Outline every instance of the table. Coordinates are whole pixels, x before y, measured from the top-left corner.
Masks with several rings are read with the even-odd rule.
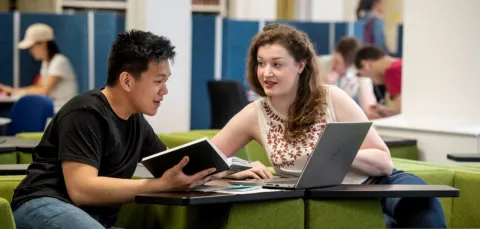
[[[7,118],[0,117],[0,126],[4,126],[10,123],[11,123],[11,119]]]
[[[19,138],[15,137],[5,136],[4,137],[0,137],[0,153],[11,152],[19,151],[24,152],[32,152],[35,147],[39,144],[40,140],[36,140]]]
[[[276,200],[283,199],[300,198],[304,197],[304,190],[279,190],[281,191],[251,193],[247,194],[232,194],[209,192],[169,192],[145,194],[140,194],[136,196],[135,201],[136,203],[147,204],[174,205],[183,206],[203,205],[212,204],[231,203],[250,202],[255,201]]]
[[[390,149],[390,147],[395,147],[408,146],[415,145],[417,144],[417,140],[413,139],[405,139],[396,137],[386,136],[381,136],[382,139]]]
[[[26,172],[30,164],[0,164],[0,175],[26,175]],[[152,178],[152,175],[146,169],[143,165],[139,163],[136,170],[134,174],[134,176],[138,177],[147,178]]]
[[[348,199],[371,198],[405,197],[417,198],[428,197],[459,197],[460,192],[458,189],[444,185],[341,185],[329,187],[310,189],[305,192],[305,197],[309,199]]]
[[[186,206],[205,205],[214,204],[231,203],[250,202],[255,201],[274,200],[298,198],[303,198],[305,190],[273,190],[269,191],[267,190],[263,192],[246,193],[238,194],[210,192],[200,192],[196,191],[186,192],[170,192],[152,193],[140,194],[135,197],[135,203],[169,205]],[[207,185],[232,186],[228,183],[229,179],[221,179],[208,182]]]
[[[0,96],[0,117],[5,117],[5,118],[9,117],[11,109],[15,103],[21,97],[15,96]]]
[[[462,154],[460,153],[456,154],[447,154],[447,159],[448,159],[459,162],[480,162],[480,154],[476,153],[469,153],[471,154],[465,153]]]
[[[26,175],[26,172],[28,168],[29,164],[4,164],[0,165],[0,176],[9,175]]]

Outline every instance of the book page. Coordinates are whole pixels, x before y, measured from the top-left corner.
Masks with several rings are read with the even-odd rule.
[[[269,192],[282,191],[282,189],[266,189],[261,187],[263,186],[252,186],[234,185],[230,185],[226,186],[222,185],[204,185],[193,188],[192,191],[207,192],[225,193],[228,194],[249,194],[254,193]]]

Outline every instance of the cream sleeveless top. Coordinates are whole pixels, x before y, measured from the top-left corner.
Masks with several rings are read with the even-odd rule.
[[[262,98],[255,101],[258,115],[262,142],[270,162],[278,175],[299,177],[309,157],[324,129],[326,124],[330,122],[336,122],[335,112],[331,101],[330,92],[331,85],[326,85],[328,93],[327,98],[328,107],[325,113],[320,115],[316,123],[310,129],[307,134],[295,140],[288,145],[283,139],[285,128],[284,123],[287,117],[275,110],[271,103],[269,98]],[[342,184],[361,184],[369,177],[350,170],[343,180]]]

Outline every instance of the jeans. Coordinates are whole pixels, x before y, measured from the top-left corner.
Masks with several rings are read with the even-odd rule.
[[[23,204],[13,213],[17,229],[37,229],[44,228],[61,229],[65,228],[74,229],[104,229],[107,227],[98,222],[99,217],[90,215],[81,209],[73,205],[51,197],[40,197],[42,198],[33,199]],[[116,227],[108,227],[108,229],[113,229]]]
[[[438,198],[383,198],[381,201],[384,214],[387,226],[387,228],[446,228],[446,221],[442,206]],[[387,176],[377,177],[372,181],[371,185],[380,184],[386,185],[395,184],[422,185],[426,184],[422,179],[412,174],[406,173],[402,171],[394,169],[391,175]]]

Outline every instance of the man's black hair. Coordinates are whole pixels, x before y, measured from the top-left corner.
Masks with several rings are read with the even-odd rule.
[[[355,66],[358,70],[362,68],[361,62],[365,60],[378,60],[382,58],[387,54],[379,48],[375,46],[371,45],[366,45],[359,49],[356,54],[354,64],[355,62]]]
[[[135,30],[131,30],[119,34],[112,45],[108,60],[108,72],[106,85],[111,86],[115,85],[117,80],[122,72],[128,72],[137,79],[139,79],[142,72],[147,70],[150,62],[158,62],[166,60],[173,60],[175,56],[175,48],[169,39],[163,36],[157,36],[150,32]]]

